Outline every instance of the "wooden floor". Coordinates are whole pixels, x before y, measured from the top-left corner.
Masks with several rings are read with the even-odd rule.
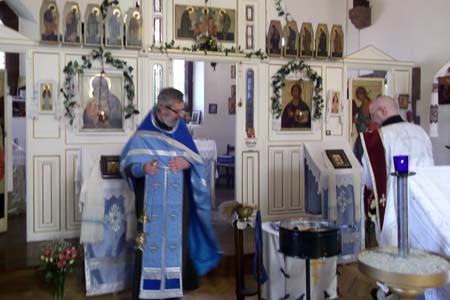
[[[16,216],[9,219],[9,229],[6,233],[0,234],[0,299],[5,300],[26,299],[45,300],[53,299],[52,288],[44,285],[38,270],[38,260],[40,243],[26,243],[25,227],[25,216]],[[225,254],[218,267],[206,276],[200,279],[200,287],[196,290],[185,293],[184,300],[226,300],[235,299],[234,265],[233,240],[232,231],[226,228],[221,230],[216,230]],[[355,264],[338,265],[338,281],[339,299],[350,300],[371,300],[370,290],[375,287],[375,283],[360,273]],[[95,299],[102,300],[123,300],[131,298],[129,290],[121,293],[86,298],[85,293],[82,266],[81,263],[78,272],[69,274],[66,279],[65,300]],[[252,255],[248,254],[249,265],[247,267],[248,281],[251,282],[251,261]],[[257,299],[248,296],[246,299]],[[252,250],[246,249],[246,254]]]
[[[24,299],[45,300],[52,299],[52,292],[51,288],[44,285],[37,269],[35,267],[21,270],[1,272],[0,277],[0,299],[8,300],[19,299]],[[216,271],[200,279],[200,287],[196,290],[185,293],[184,300],[226,300],[235,299],[235,291],[234,276],[227,274],[220,274]],[[346,265],[337,267],[341,275],[338,277],[339,299],[348,300],[371,300],[369,293],[374,286],[374,282],[362,275],[357,269],[355,264]],[[72,300],[90,299],[109,300],[122,300],[131,299],[131,295],[129,291],[116,294],[112,294],[93,297],[86,297],[85,294],[83,278],[81,274],[74,273],[67,276],[65,288],[65,300]],[[252,281],[251,275],[248,275],[248,282]],[[246,299],[256,299],[256,297],[249,297]]]

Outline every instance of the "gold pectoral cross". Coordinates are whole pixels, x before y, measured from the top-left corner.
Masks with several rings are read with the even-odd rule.
[[[319,277],[318,267],[321,265],[325,264],[325,261],[321,259],[317,259],[315,260],[311,260],[311,264],[313,267],[313,274],[312,276],[314,280],[314,286],[317,286]]]

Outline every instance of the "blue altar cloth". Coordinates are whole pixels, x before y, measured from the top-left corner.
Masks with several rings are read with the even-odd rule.
[[[89,296],[110,293],[124,290],[130,287],[132,276],[132,268],[133,240],[126,241],[126,216],[124,204],[125,198],[119,192],[118,196],[112,194],[109,198],[105,198],[104,221],[103,225],[105,238],[101,241],[96,243],[84,243],[85,261],[86,289],[86,295]]]

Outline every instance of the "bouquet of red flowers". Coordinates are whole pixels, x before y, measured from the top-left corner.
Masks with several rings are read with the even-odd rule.
[[[52,240],[45,244],[42,249],[40,258],[41,264],[40,268],[44,276],[44,282],[49,283],[54,282],[55,286],[55,299],[62,299],[64,292],[64,286],[65,276],[67,272],[73,272],[76,268],[79,252],[75,246],[70,245],[67,241],[61,240]]]

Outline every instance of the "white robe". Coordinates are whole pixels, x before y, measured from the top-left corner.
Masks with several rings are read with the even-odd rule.
[[[403,155],[408,155],[409,163],[409,170],[414,171],[415,167],[424,166],[434,166],[431,141],[427,134],[420,126],[411,123],[403,122],[399,122],[381,127],[382,139],[385,152],[385,156],[388,175],[387,194],[387,201],[382,232],[377,232],[377,238],[380,246],[397,246],[397,226],[396,203],[396,178],[388,174],[395,172],[392,156]],[[363,157],[363,182],[370,188],[372,188],[372,182],[367,161],[366,152]]]

